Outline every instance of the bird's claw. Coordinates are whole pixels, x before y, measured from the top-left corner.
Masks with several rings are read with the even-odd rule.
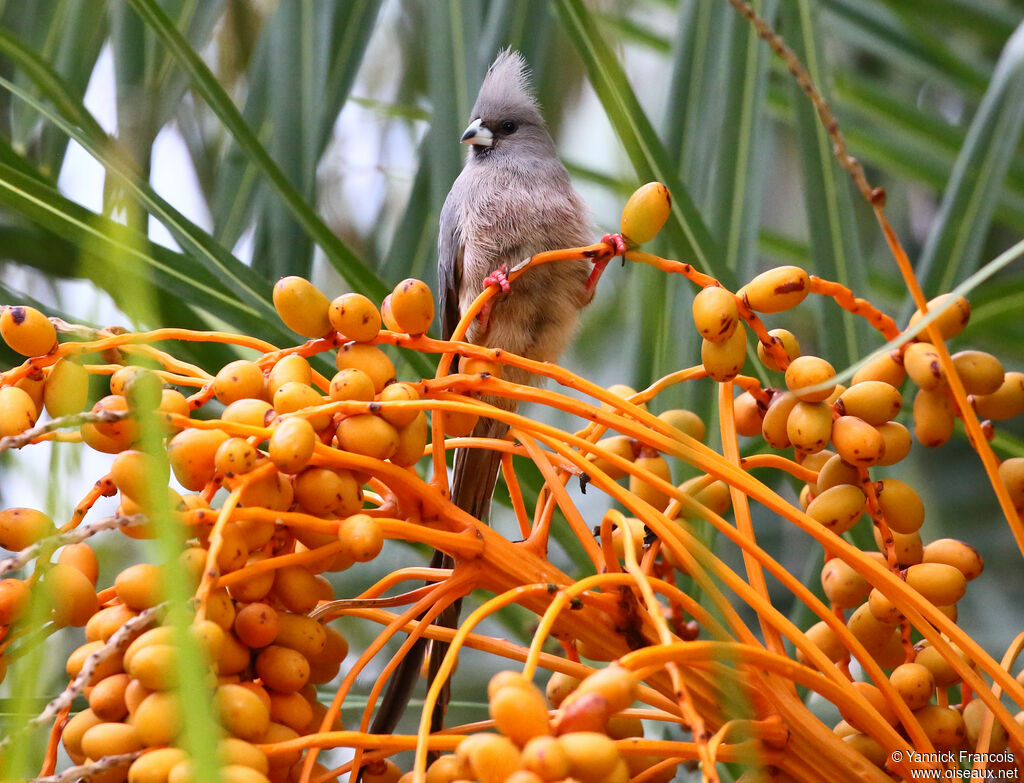
[[[483,279],[483,287],[485,289],[492,285],[498,285],[502,293],[510,293],[510,283],[507,277],[508,265],[503,263]]]
[[[498,295],[501,296],[509,293],[511,287],[507,275],[508,269],[507,264],[503,263],[483,279],[482,290],[486,290],[490,286],[495,285],[499,287],[500,291]],[[483,329],[487,329],[491,308],[493,304],[493,300],[485,303],[478,315],[477,318]]]
[[[618,233],[604,235],[601,241],[611,247],[615,251],[612,256],[624,256],[628,249],[625,239],[622,234]]]

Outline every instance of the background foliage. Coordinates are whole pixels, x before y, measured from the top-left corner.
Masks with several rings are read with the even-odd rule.
[[[458,139],[486,67],[501,46],[519,47],[531,62],[540,100],[576,184],[593,208],[596,235],[615,228],[624,197],[645,180],[660,179],[673,191],[676,206],[657,252],[693,264],[733,286],[772,264],[793,263],[846,284],[896,317],[909,315],[908,297],[868,210],[836,163],[813,109],[780,63],[725,0],[432,0],[202,0],[38,0],[0,5],[0,301],[32,303],[71,320],[190,326],[226,325],[285,345],[295,342],[271,311],[270,285],[283,274],[309,275],[331,295],[353,288],[379,300],[397,280],[413,275],[434,282],[437,215],[463,159]],[[752,5],[782,33],[832,104],[852,151],[887,192],[889,213],[930,296],[964,280],[1024,232],[1024,33],[1021,0],[760,0]],[[644,386],[666,372],[698,362],[699,342],[690,325],[690,286],[647,269],[613,267],[565,363],[595,380]],[[967,595],[960,622],[990,650],[1001,650],[1021,623],[1016,555],[976,460],[962,439],[933,454],[916,445],[908,476],[928,503],[927,535],[964,537],[986,556],[991,583]],[[973,322],[957,343],[994,352],[1013,370],[1024,366],[1024,277],[1018,262],[972,293]],[[877,344],[849,316],[806,306],[785,322],[811,351],[844,368]],[[766,548],[782,552],[795,574],[816,574],[815,553],[768,517],[760,520]],[[712,414],[709,387],[686,387],[664,400]],[[1024,453],[1018,432],[1001,430],[996,445],[1002,455]],[[78,203],[75,184],[95,172],[95,203]],[[190,356],[208,367],[225,362],[224,348],[210,348]],[[169,145],[183,148],[188,165],[166,170]],[[54,484],[49,501],[59,510],[75,503]],[[65,470],[69,456],[55,450],[50,470]],[[431,371],[416,356],[405,377]]]

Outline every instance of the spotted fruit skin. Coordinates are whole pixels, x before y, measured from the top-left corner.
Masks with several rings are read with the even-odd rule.
[[[10,348],[21,355],[31,357],[45,355],[53,349],[57,342],[56,330],[52,323],[37,309],[26,306],[6,306],[0,313],[0,336]]]
[[[808,273],[800,267],[789,265],[774,268],[759,274],[736,293],[754,312],[769,313],[777,313],[792,309],[801,303],[810,292],[811,286]]]
[[[631,244],[642,245],[653,239],[663,227],[671,210],[672,198],[668,188],[660,182],[651,182],[642,186],[632,194],[623,210],[620,228],[622,234]]]

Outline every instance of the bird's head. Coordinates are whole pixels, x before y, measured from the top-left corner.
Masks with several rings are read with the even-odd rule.
[[[481,87],[473,109],[471,121],[460,140],[471,145],[474,159],[499,158],[512,154],[545,154],[553,152],[553,145],[529,83],[529,75],[525,60],[518,52],[506,49],[500,53],[489,69]]]

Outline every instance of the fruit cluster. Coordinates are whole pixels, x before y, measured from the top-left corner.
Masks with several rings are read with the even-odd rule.
[[[735,399],[736,428],[742,436],[761,437],[773,449],[793,448],[797,462],[815,473],[804,485],[799,501],[810,517],[840,535],[869,514],[878,551],[866,554],[883,566],[889,567],[925,600],[954,621],[968,581],[981,575],[984,560],[967,542],[945,538],[923,544],[920,532],[925,519],[925,506],[913,487],[898,478],[871,479],[869,467],[896,465],[909,454],[913,440],[909,428],[894,420],[903,407],[902,385],[908,377],[915,388],[912,409],[913,437],[923,446],[937,448],[949,440],[960,412],[946,369],[951,365],[975,414],[984,419],[1007,419],[1024,413],[1024,373],[1006,372],[996,356],[976,350],[962,350],[944,364],[931,340],[934,335],[944,341],[955,337],[968,323],[971,308],[965,298],[942,295],[928,303],[928,310],[937,312],[932,333],[916,327],[925,315],[918,310],[905,331],[911,338],[896,350],[881,353],[854,372],[849,388],[835,382],[835,371],[825,359],[801,354],[798,338],[784,328],[769,331],[770,342],[758,342],[758,356],[769,371],[784,373],[785,390],[752,388]],[[892,670],[889,680],[937,750],[977,749],[982,721],[989,712],[981,700],[969,701],[962,711],[930,703],[936,690],[962,684],[960,675],[926,639],[915,644],[901,605],[838,556],[829,558],[821,572],[821,587],[834,609],[845,616],[847,629],[881,667]],[[705,339],[702,359],[708,375],[722,382],[736,377],[745,359],[746,336],[738,310],[742,305],[759,314],[781,312],[800,302],[812,288],[810,277],[796,267],[782,267],[758,276],[733,297],[719,288],[705,288],[694,298],[694,323]],[[834,663],[849,661],[850,647],[829,623],[820,620],[805,635]],[[842,721],[835,731],[883,767],[887,754],[879,744]],[[1016,510],[1021,510],[1020,458],[1010,458],[998,468]],[[1000,726],[989,739],[989,750],[1005,750],[1008,735]],[[782,357],[768,353],[770,348],[781,349]],[[889,710],[890,723],[897,725],[896,714]],[[981,430],[991,433],[990,420]],[[797,659],[808,662],[799,649]]]
[[[381,312],[363,295],[345,294],[329,304],[305,279],[285,278],[275,287],[274,298],[283,320],[301,334],[335,335],[337,372],[328,382],[299,351],[265,353],[258,361],[234,360],[212,376],[176,376],[169,358],[157,369],[90,361],[99,351],[71,342],[58,349],[54,325],[33,307],[5,307],[0,322],[3,338],[13,350],[34,358],[19,379],[0,388],[0,435],[23,438],[44,411],[55,421],[80,414],[87,405],[90,375],[109,375],[109,390],[78,423],[78,439],[97,451],[116,455],[96,495],[117,495],[120,503],[112,523],[82,527],[87,534],[113,525],[132,538],[154,538],[159,514],[166,512],[187,538],[177,561],[160,566],[142,562],[125,568],[110,587],[96,593],[99,568],[95,551],[85,542],[72,543],[79,518],[58,530],[48,516],[34,509],[12,508],[0,512],[0,548],[21,553],[4,571],[38,557],[37,568],[30,578],[0,580],[0,623],[7,631],[29,616],[31,587],[38,585],[49,602],[51,627],[84,626],[86,641],[68,659],[67,674],[90,705],[70,719],[60,736],[75,765],[167,746],[181,736],[183,715],[177,696],[178,664],[171,625],[146,629],[166,602],[165,575],[173,568],[200,599],[190,627],[210,665],[213,704],[226,736],[218,745],[230,781],[285,780],[299,754],[264,755],[251,742],[276,743],[342,724],[319,702],[315,687],[336,677],[349,648],[341,633],[307,616],[321,602],[334,600],[333,587],[322,574],[372,560],[382,549],[385,534],[375,512],[362,513],[370,476],[357,470],[361,456],[404,468],[422,458],[428,434],[425,411],[401,405],[420,398],[412,384],[396,382],[392,360],[370,341],[381,329]],[[191,781],[191,765],[183,749],[171,748],[142,755],[129,766],[110,769],[102,779]],[[385,303],[385,317],[408,330],[425,331],[433,317],[432,293],[419,281],[405,281]],[[349,462],[313,457],[316,447],[352,458]],[[331,403],[356,403],[357,410],[345,415],[330,410]],[[156,454],[146,450],[147,427],[162,446]],[[231,492],[228,503],[210,508],[219,489]],[[189,398],[166,381],[199,387]],[[214,418],[192,418],[203,407],[219,407]],[[185,494],[168,486],[171,472]],[[7,660],[0,654],[0,681]]]
[[[192,659],[222,732],[213,743],[227,781],[327,781],[361,766],[366,783],[395,783],[403,774],[391,755],[416,750],[412,779],[592,783],[669,780],[680,762],[700,764],[705,779],[716,780],[718,762],[741,764],[744,780],[883,780],[935,764],[900,751],[1021,749],[1024,726],[1000,701],[1000,692],[1024,707],[1024,685],[1007,674],[1015,655],[998,664],[956,625],[956,605],[984,563],[967,542],[923,539],[925,504],[908,482],[871,470],[898,466],[912,448],[911,428],[900,422],[905,376],[916,386],[911,427],[920,444],[939,447],[960,415],[1018,533],[1024,471],[1018,458],[997,465],[987,443],[991,422],[1024,412],[1022,377],[983,352],[946,353],[944,342],[965,326],[969,310],[961,298],[935,300],[910,325],[902,345],[862,365],[845,389],[828,360],[802,353],[793,333],[766,329],[761,317],[793,308],[814,292],[865,318],[889,341],[900,335],[895,323],[846,289],[790,266],[763,273],[734,294],[692,267],[645,253],[636,246],[654,236],[670,212],[668,192],[654,183],[630,198],[622,221],[628,260],[686,276],[700,288],[692,310],[704,342],[700,361],[640,390],[598,387],[560,367],[461,342],[465,325],[496,291],[483,291],[450,342],[427,337],[434,310],[432,292],[418,280],[402,281],[379,307],[358,293],[329,299],[304,278],[283,278],[272,291],[278,314],[306,343],[281,349],[253,337],[173,329],[142,334],[106,329],[58,342],[55,324],[30,307],[6,307],[0,315],[0,335],[26,362],[0,375],[0,451],[53,440],[80,442],[109,457],[109,468],[60,526],[37,509],[0,511],[0,546],[15,553],[0,563],[0,671],[63,627],[82,627],[85,640],[67,660],[68,686],[29,727],[53,725],[42,777],[55,774],[59,739],[79,774],[105,781],[183,783],[202,776],[202,759],[192,755],[185,684]],[[494,733],[473,728],[408,737],[368,733],[369,718],[385,680],[416,638],[448,642],[441,678],[467,645],[526,662],[522,673],[503,672],[492,680],[488,696]],[[446,449],[468,447],[499,449],[521,541],[509,540],[451,504],[447,494]],[[749,512],[753,500],[822,545],[824,603],[758,544]],[[331,574],[377,558],[389,538],[427,544],[454,556],[451,572],[398,569],[357,595],[336,595]],[[107,585],[88,539],[97,534],[161,539],[175,554],[162,563],[133,562]],[[706,378],[717,382],[722,451],[704,445],[708,421],[685,409],[651,413],[665,387]],[[475,632],[479,620],[515,602],[541,618],[529,650]],[[575,580],[554,567],[545,555],[556,508],[582,546],[592,574]],[[390,639],[409,635],[372,687],[367,706],[346,730],[339,713],[357,677]],[[220,341],[254,353],[209,373],[160,348],[170,341]],[[568,433],[488,402],[497,395],[558,408],[586,424]],[[771,604],[764,574],[769,573],[821,620],[802,633]],[[399,381],[388,345],[441,356],[436,377]],[[574,504],[566,484],[573,475],[614,501],[595,530]],[[343,615],[384,627],[344,670],[349,644],[327,621]],[[607,262],[616,248],[602,244],[541,254],[509,272],[512,280],[535,263]],[[431,624],[441,610],[477,589],[494,595],[453,631]],[[794,694],[797,683],[835,703],[844,720],[829,733]],[[789,503],[751,473],[756,467],[783,470],[804,485],[797,503]],[[735,571],[695,531],[700,519],[743,555],[746,572]],[[519,459],[533,461],[545,480],[531,515],[517,481]],[[465,439],[480,415],[501,418],[512,427],[507,441]],[[585,396],[503,381],[503,365],[544,376]],[[749,334],[755,335],[764,378],[781,373],[780,389],[744,374]],[[642,720],[690,732],[692,741],[646,739]],[[333,746],[354,749],[356,760],[328,770],[317,753]],[[863,552],[850,542],[860,520],[874,530],[877,551]],[[92,507],[101,496],[117,496],[116,515],[95,520]],[[681,485],[671,479],[673,458],[700,471]],[[737,600],[757,613],[760,636],[735,611]],[[683,573],[717,611],[676,586]],[[552,669],[545,698],[533,683],[537,667]],[[763,439],[751,455],[740,457],[741,437]],[[442,682],[432,682],[423,712],[428,717]],[[417,587],[384,599],[387,590],[412,580]],[[90,405],[94,378],[103,378],[103,396]],[[553,637],[565,657],[542,652]],[[79,695],[89,706],[70,715]],[[851,676],[854,659],[866,678]]]
[[[549,679],[545,695],[519,672],[505,671],[493,676],[488,686],[489,710],[498,733],[472,733],[459,744],[455,753],[439,756],[426,770],[429,783],[450,783],[461,780],[475,780],[484,783],[542,783],[546,781],[575,780],[584,783],[623,783],[649,770],[644,780],[667,783],[674,775],[674,765],[653,769],[660,759],[636,753],[623,754],[616,742],[644,736],[641,719],[621,713],[636,700],[638,682],[630,672],[613,665],[582,680],[558,672]],[[412,772],[399,777],[400,783],[412,783]]]

